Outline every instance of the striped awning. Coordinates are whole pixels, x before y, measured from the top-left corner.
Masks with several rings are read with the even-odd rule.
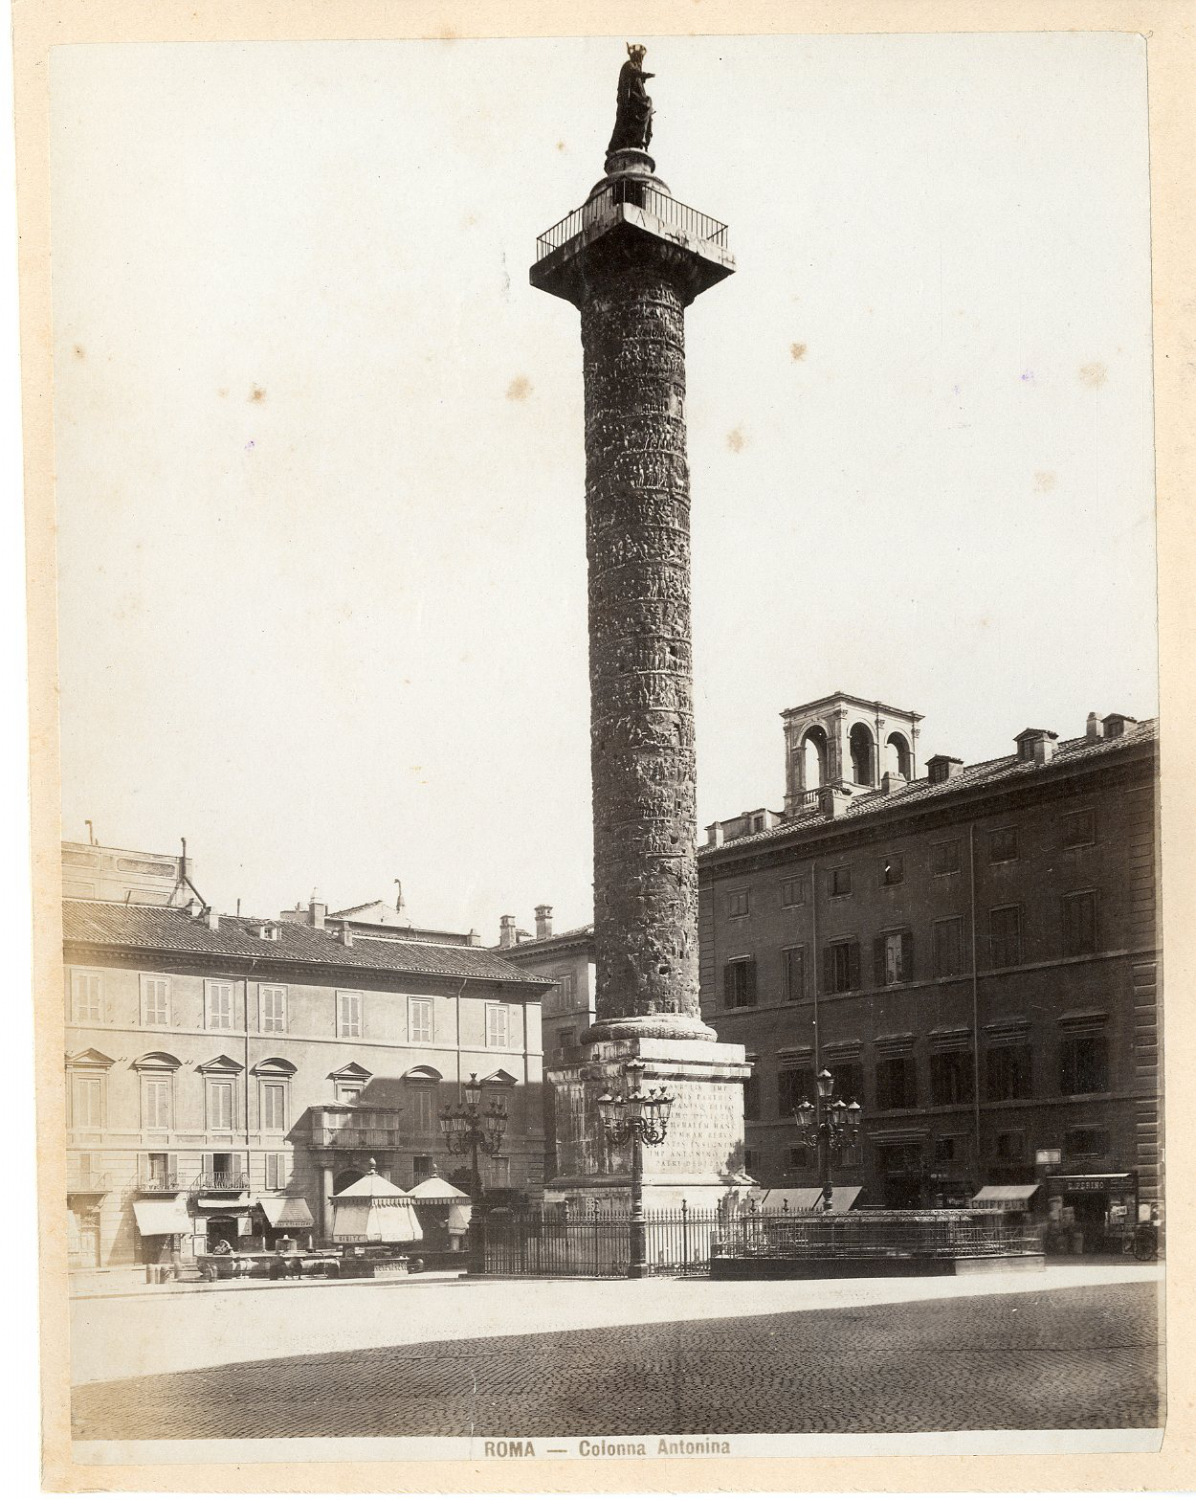
[[[174,1197],[134,1199],[133,1208],[138,1230],[141,1235],[174,1235],[192,1233],[192,1224],[186,1210],[184,1195]]]
[[[283,1197],[264,1197],[257,1199],[259,1206],[273,1229],[304,1229],[313,1227],[314,1220],[308,1205],[303,1198]]]
[[[971,1206],[975,1208],[1008,1210],[1013,1211],[1026,1209],[1038,1189],[1039,1183],[1021,1185],[995,1185],[983,1187],[971,1200]]]

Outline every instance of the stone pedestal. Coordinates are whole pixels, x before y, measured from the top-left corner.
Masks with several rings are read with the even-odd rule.
[[[545,1191],[546,1202],[569,1201],[572,1209],[587,1210],[595,1199],[604,1207],[627,1209],[630,1201],[631,1146],[615,1147],[607,1141],[598,1116],[597,1101],[604,1093],[617,1094],[628,1086],[622,1070],[633,1059],[645,1065],[641,1083],[645,1091],[664,1085],[675,1098],[664,1143],[644,1147],[644,1209],[677,1208],[683,1199],[692,1207],[713,1208],[733,1189],[752,1183],[743,1166],[743,1082],[750,1072],[742,1045],[671,1038],[626,1037],[593,1044],[587,1062],[549,1070],[548,1078],[555,1090],[558,1173]]]

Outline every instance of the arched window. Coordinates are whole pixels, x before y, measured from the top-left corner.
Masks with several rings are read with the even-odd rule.
[[[907,780],[911,779],[912,769],[912,759],[909,744],[904,735],[898,732],[893,732],[886,739],[886,770],[900,775]]]
[[[800,775],[801,789],[807,791],[817,789],[827,782],[827,737],[823,727],[815,725],[811,727],[802,737],[800,749]]]
[[[875,780],[874,767],[874,740],[871,730],[864,724],[858,723],[850,730],[849,745],[852,768],[852,780],[859,785],[873,786]]]

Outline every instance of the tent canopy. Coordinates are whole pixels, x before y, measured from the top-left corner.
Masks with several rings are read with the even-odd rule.
[[[425,1203],[460,1203],[467,1204],[471,1202],[469,1195],[442,1178],[434,1176],[416,1185],[410,1192],[411,1197]]]

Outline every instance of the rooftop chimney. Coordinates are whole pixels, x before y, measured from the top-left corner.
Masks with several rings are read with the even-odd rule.
[[[327,904],[321,900],[318,891],[313,890],[310,898],[308,907],[309,925],[314,928],[322,930],[325,926],[325,921],[327,913]]]
[[[220,920],[219,915],[214,908],[209,908],[206,914],[206,918],[208,929],[214,932],[218,930]]]
[[[842,814],[850,804],[852,793],[840,785],[825,785],[818,789],[818,803],[820,812],[826,816],[833,818]]]
[[[724,841],[724,832],[722,822],[715,822],[707,827],[707,844],[713,847],[721,847]]]
[[[187,911],[191,917],[196,918],[203,914],[203,904],[197,896],[193,895],[187,903]]]
[[[1087,717],[1086,726],[1086,739],[1091,742],[1103,738],[1103,727],[1100,720],[1095,712],[1090,712]]]
[[[481,946],[481,937],[477,930],[471,928],[467,936],[467,945],[471,947],[477,947]]]
[[[500,931],[499,944],[500,948],[506,948],[514,946],[516,942],[516,918],[512,915],[502,915],[500,919]]]
[[[348,919],[343,919],[340,923],[336,935],[337,940],[347,947],[353,946],[353,933],[351,925]]]
[[[907,778],[899,772],[893,771],[886,771],[881,778],[881,795],[887,795],[908,785]]]
[[[549,938],[553,935],[553,926],[552,922],[553,910],[552,905],[539,905],[535,908],[536,928],[536,936],[537,940]]]
[[[937,784],[947,780],[956,775],[963,765],[963,760],[943,754],[939,754],[930,758],[927,763],[927,769],[928,779],[931,784]]]

